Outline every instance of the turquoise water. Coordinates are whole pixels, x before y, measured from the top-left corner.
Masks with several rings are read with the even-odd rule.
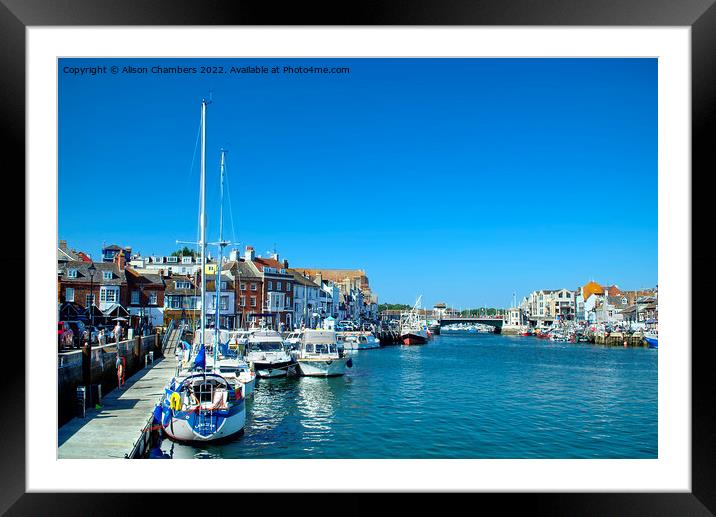
[[[445,332],[424,346],[393,346],[354,352],[353,366],[345,377],[257,380],[255,399],[247,404],[247,425],[243,436],[227,444],[198,448],[163,441],[160,448],[165,457],[184,458],[620,458],[657,458],[657,351],[644,348],[609,348],[585,344],[557,343],[530,337]]]

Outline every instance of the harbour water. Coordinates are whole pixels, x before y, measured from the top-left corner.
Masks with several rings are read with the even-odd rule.
[[[627,348],[553,342],[536,338],[447,331],[423,346],[391,346],[354,352],[353,366],[343,378],[258,379],[254,400],[248,403],[245,435],[227,444],[192,447],[165,440],[150,453],[154,458],[333,458],[337,459],[450,458],[657,458],[657,351],[645,348]]]

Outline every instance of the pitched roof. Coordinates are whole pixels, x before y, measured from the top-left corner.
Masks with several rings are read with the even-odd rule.
[[[79,283],[90,282],[91,278],[88,269],[91,264],[83,261],[58,262],[58,280],[71,283],[75,282]],[[96,270],[92,281],[98,285],[120,285],[126,281],[125,271],[119,267],[116,263],[110,262],[94,262]],[[76,278],[69,278],[68,271],[72,269],[76,270]],[[112,279],[105,279],[103,273],[107,271],[112,273]]]
[[[239,260],[229,261],[222,265],[222,271],[230,271],[234,274],[243,278],[251,278],[260,279],[261,277],[259,270],[250,263],[243,260]]]
[[[320,285],[316,282],[315,282],[310,279],[305,277],[302,273],[295,269],[289,268],[288,271],[293,277],[295,282],[301,285],[311,287],[320,288]]]

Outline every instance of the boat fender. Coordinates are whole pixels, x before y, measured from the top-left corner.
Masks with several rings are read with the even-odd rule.
[[[239,399],[240,401],[242,396],[242,392],[241,388],[237,389],[236,388],[234,395],[234,399],[238,401]]]
[[[177,411],[181,410],[182,404],[181,397],[178,392],[173,392],[170,397],[170,408]]]

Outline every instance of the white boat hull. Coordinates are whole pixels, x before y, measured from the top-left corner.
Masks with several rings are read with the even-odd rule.
[[[346,365],[348,358],[344,357],[330,360],[305,360],[299,359],[298,364],[302,375],[307,376],[316,376],[323,377],[344,375],[346,370]]]
[[[241,432],[244,428],[246,419],[245,402],[241,403],[233,407],[225,417],[220,416],[220,412],[198,412],[176,411],[169,424],[164,427],[164,431],[171,439],[182,442],[209,442],[229,438]]]

